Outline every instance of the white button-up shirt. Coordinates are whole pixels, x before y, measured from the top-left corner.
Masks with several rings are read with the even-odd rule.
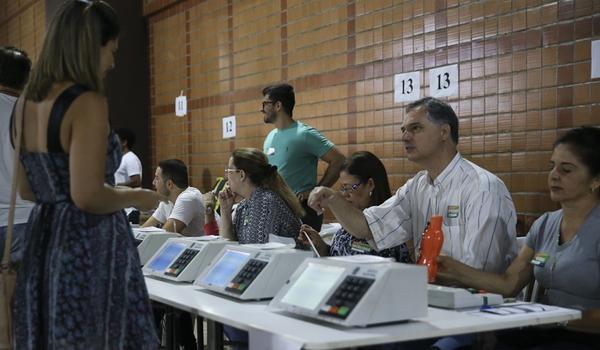
[[[417,252],[424,229],[431,215],[442,215],[444,240],[441,253],[483,271],[504,272],[517,254],[516,231],[516,212],[510,195],[504,183],[495,175],[467,160],[458,153],[432,184],[427,171],[421,171],[408,181],[390,198],[380,205],[365,209],[364,213],[373,235],[373,240],[369,242],[374,248],[379,250],[395,246],[412,239]]]

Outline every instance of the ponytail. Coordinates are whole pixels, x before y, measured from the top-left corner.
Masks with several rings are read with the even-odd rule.
[[[252,148],[236,149],[232,154],[233,162],[237,168],[245,171],[254,185],[261,186],[274,192],[282,199],[297,217],[300,218],[304,216],[305,212],[297,197],[277,171],[277,166],[270,165],[266,156],[262,151]]]

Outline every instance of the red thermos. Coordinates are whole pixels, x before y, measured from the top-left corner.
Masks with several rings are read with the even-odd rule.
[[[440,253],[444,239],[443,233],[441,227],[443,220],[443,216],[432,216],[430,220],[429,224],[423,234],[420,246],[420,252],[417,264],[426,265],[428,269],[428,282],[432,283],[435,281],[437,273],[437,257]]]

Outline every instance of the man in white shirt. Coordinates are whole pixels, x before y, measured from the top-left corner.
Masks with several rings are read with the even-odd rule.
[[[408,159],[425,168],[406,182],[392,197],[382,204],[360,211],[352,207],[338,192],[326,187],[317,187],[310,195],[309,204],[318,211],[328,206],[343,227],[354,236],[366,239],[377,250],[388,248],[412,240],[415,248],[419,249],[422,233],[432,215],[442,215],[444,239],[442,254],[450,256],[468,265],[486,271],[503,272],[517,254],[516,233],[516,213],[510,194],[502,181],[496,176],[462,157],[457,151],[458,137],[458,118],[450,106],[444,102],[428,96],[408,105],[402,129],[402,139]]]
[[[16,101],[28,79],[31,63],[25,52],[12,47],[0,47],[0,168],[0,260],[3,255],[10,203],[10,197],[12,185],[14,154],[14,150],[10,136],[11,114]],[[11,258],[14,263],[21,260],[24,248],[23,237],[28,219],[33,203],[21,199],[17,193],[14,222],[13,239],[11,250]]]
[[[116,186],[123,186],[135,188],[141,187],[142,181],[142,167],[140,159],[137,156],[132,150],[135,144],[135,134],[130,129],[120,128],[116,132],[120,140],[122,151],[122,158],[119,167],[114,174]],[[135,207],[125,208],[125,211],[129,221],[134,224],[139,224],[140,212]]]
[[[142,181],[142,167],[140,159],[137,156],[132,150],[135,144],[135,135],[131,130],[124,128],[119,128],[116,132],[121,142],[122,152],[122,157],[120,165],[114,175],[115,177],[115,184],[118,186],[125,186],[134,188],[141,187]]]
[[[162,160],[156,170],[153,184],[157,192],[164,195],[169,199],[169,203],[161,202],[153,214],[141,227],[157,226],[162,225],[162,228],[168,231],[181,233],[187,236],[203,236],[204,218],[205,213],[202,194],[198,189],[188,186],[188,175],[187,166],[180,160],[174,159]]]

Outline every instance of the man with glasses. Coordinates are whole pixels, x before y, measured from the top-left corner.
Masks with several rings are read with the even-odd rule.
[[[504,272],[517,253],[516,236],[516,212],[509,193],[503,182],[496,176],[462,157],[457,151],[458,137],[458,118],[450,106],[444,102],[427,96],[408,105],[402,129],[402,138],[407,158],[425,169],[410,179],[390,198],[379,206],[374,206],[361,211],[348,204],[341,194],[327,187],[316,187],[310,195],[309,205],[319,212],[328,206],[342,226],[355,237],[366,239],[373,248],[380,250],[399,245],[412,239],[417,250],[420,244],[422,233],[432,215],[442,215],[444,239],[442,254],[450,256],[468,265],[485,271]]]
[[[162,194],[168,198],[168,203],[162,202],[152,215],[141,227],[161,226],[167,231],[180,233],[186,236],[202,236],[204,233],[204,216],[205,212],[202,193],[197,188],[189,186],[187,166],[181,160],[175,159],[168,159],[160,162],[156,170],[153,185],[158,193]]]
[[[307,205],[307,200],[311,190],[316,186],[332,186],[338,179],[341,166],[345,158],[334,145],[317,130],[306,124],[293,119],[293,110],[295,103],[294,88],[286,83],[265,87],[262,92],[263,96],[261,112],[265,123],[274,124],[275,128],[267,136],[263,145],[263,151],[268,157],[270,164],[277,166],[279,172],[290,187],[296,194],[306,212],[306,216],[302,218],[303,223],[308,224],[319,232],[322,222],[322,215],[318,214]],[[321,180],[317,184],[317,167],[319,158],[329,164]]]

